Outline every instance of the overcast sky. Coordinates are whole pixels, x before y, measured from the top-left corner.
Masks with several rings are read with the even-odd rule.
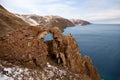
[[[93,23],[100,23],[109,24],[116,23],[120,24],[120,0],[0,0],[0,4],[6,8],[8,10],[14,13],[25,14],[29,14],[46,15],[56,15],[61,16],[67,18],[76,18],[85,20],[89,21]]]

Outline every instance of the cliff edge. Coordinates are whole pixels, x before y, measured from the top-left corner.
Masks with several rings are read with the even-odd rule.
[[[45,27],[41,26],[35,26],[37,27],[29,26],[31,27],[21,28],[10,32],[1,37],[0,38],[0,73],[5,76],[5,79],[18,79],[18,80],[22,79],[26,80],[30,79],[35,80],[37,79],[42,80],[50,80],[50,79],[54,80],[58,79],[56,80],[101,80],[97,70],[96,69],[93,65],[91,59],[87,56],[82,57],[80,51],[76,42],[72,35],[62,35],[61,31],[56,27],[51,28],[47,29]],[[44,40],[44,38],[47,34],[51,34],[53,37],[53,39],[51,40]]]

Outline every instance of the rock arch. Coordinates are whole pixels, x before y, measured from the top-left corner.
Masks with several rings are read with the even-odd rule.
[[[82,57],[77,44],[75,40],[71,35],[67,35],[67,36],[62,35],[61,31],[57,28],[56,27],[48,29],[44,29],[40,27],[27,27],[29,28],[24,28],[13,31],[11,33],[7,34],[2,37],[0,37],[0,60],[4,60],[17,65],[22,65],[26,67],[34,67],[32,68],[39,67],[44,67],[46,64],[48,60],[47,59],[49,55],[53,55],[55,56],[54,60],[58,60],[56,61],[61,65],[62,63],[64,67],[65,65],[70,71],[88,75],[90,77],[94,80],[100,80],[100,78],[98,74],[97,75],[97,71],[94,67],[91,61],[88,57]],[[40,40],[45,37],[46,34],[49,34],[50,32],[53,36],[53,40],[45,41]],[[90,73],[92,74],[89,74]]]

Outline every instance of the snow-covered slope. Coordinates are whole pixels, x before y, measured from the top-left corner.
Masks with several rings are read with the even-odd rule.
[[[30,17],[35,15],[22,15],[16,14],[16,16],[22,19],[26,22],[33,26],[35,26],[39,25],[38,21],[35,20]]]
[[[19,80],[23,80],[21,79],[28,80],[36,80],[37,78],[37,80],[41,79],[46,80],[47,78],[47,80],[52,78],[53,76],[57,75],[62,78],[63,76],[64,74],[64,76],[67,75],[67,71],[60,69],[54,66],[53,66],[48,62],[46,67],[43,68],[43,70],[32,69],[24,68],[18,66],[10,67],[6,67],[0,64],[0,67],[2,70],[0,74],[0,80],[17,80],[15,79]]]
[[[77,25],[86,25],[91,23],[89,22],[84,20],[78,19],[68,19],[58,16],[40,16],[32,14],[30,15],[22,15],[16,14],[16,16],[22,19],[26,22],[33,26],[41,25],[42,24],[48,27],[54,26],[58,26],[62,24],[65,24],[63,25],[61,26],[63,27],[67,27]]]
[[[92,23],[89,22],[84,20],[78,19],[70,19],[70,21],[74,23],[76,25],[87,25]]]
[[[59,67],[52,65],[48,62],[47,63],[47,64],[42,70],[40,69],[35,68],[35,69],[24,68],[19,66],[12,65],[12,67],[7,67],[1,64],[0,65],[0,71],[1,69],[0,74],[0,80],[74,80],[72,79],[78,80],[80,78],[84,80],[84,78],[88,80],[92,80],[87,76],[85,75],[84,77],[83,75],[81,76],[80,74],[76,74],[64,69],[60,69]],[[7,63],[8,65],[11,63]]]
[[[62,32],[64,28],[72,26],[76,26],[73,24],[74,23],[69,20],[65,18],[58,16],[45,16],[31,15],[23,15],[15,14],[16,16],[22,19],[26,22],[33,26],[42,25],[46,27],[57,27],[61,29]]]
[[[66,22],[69,22],[66,24],[70,23],[69,24],[73,25],[72,22],[71,22],[67,19],[63,18],[59,16],[45,16],[31,15],[22,15],[16,14],[16,16],[22,19],[26,22],[33,26],[38,26],[36,25],[44,24],[49,27],[55,25],[51,22],[54,21],[56,23],[62,23],[58,21],[60,20],[60,19]]]

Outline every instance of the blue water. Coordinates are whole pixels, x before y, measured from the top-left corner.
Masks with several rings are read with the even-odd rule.
[[[93,24],[91,25],[83,26],[79,26],[66,28],[64,34],[68,34],[70,33],[75,37],[80,49],[83,56],[86,55],[90,56],[93,62],[93,63],[98,70],[101,76],[104,77],[104,80],[118,80],[116,79],[120,78],[120,25],[118,24]]]

